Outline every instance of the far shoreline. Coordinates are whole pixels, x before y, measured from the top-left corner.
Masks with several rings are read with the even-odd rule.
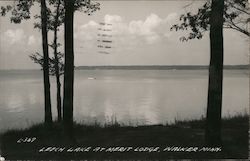
[[[208,70],[210,66],[206,65],[121,65],[102,65],[94,66],[90,65],[92,66],[75,66],[75,70]],[[224,65],[223,69],[226,70],[249,70],[250,68],[250,64],[248,65]],[[0,69],[0,73],[2,70],[3,72],[8,71],[41,71],[41,69]]]

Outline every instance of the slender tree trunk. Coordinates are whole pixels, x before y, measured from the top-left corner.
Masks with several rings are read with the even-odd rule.
[[[58,120],[57,118],[58,122],[61,122],[62,118],[62,110],[61,106],[62,108],[61,101],[61,90],[60,75],[58,74],[56,74],[57,89],[57,106]]]
[[[64,88],[63,109],[63,123],[65,131],[65,132],[70,139],[74,138],[73,137],[73,97],[74,77],[74,49],[73,43],[74,45],[73,36],[73,28],[74,8],[74,0],[65,0],[65,58],[64,79]]]
[[[208,145],[221,145],[221,122],[222,100],[222,95],[223,73],[223,18],[224,0],[212,0],[212,8],[210,20],[210,52],[211,52],[209,72],[208,98],[207,109],[207,115],[205,136],[205,140]]]
[[[41,0],[41,12],[42,36],[43,51],[44,61],[43,66],[44,84],[44,89],[45,107],[45,124],[49,126],[52,124],[52,120],[51,105],[50,88],[49,71],[49,59],[48,46],[47,29],[47,15],[46,11],[47,9],[45,0]]]
[[[57,34],[58,26],[59,12],[60,2],[61,4],[60,0],[58,2],[56,13],[54,28],[54,46],[55,44],[54,48],[55,64],[55,70],[57,86],[57,104],[58,122],[61,122],[62,119],[61,106],[62,108],[61,103],[61,91],[60,74],[59,63],[57,47],[58,47],[57,42]]]

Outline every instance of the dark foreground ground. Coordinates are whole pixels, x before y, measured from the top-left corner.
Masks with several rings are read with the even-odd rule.
[[[248,115],[224,119],[222,123],[223,127],[222,131],[223,141],[222,147],[207,147],[204,143],[204,120],[183,121],[179,121],[172,125],[165,125],[143,126],[135,127],[121,126],[117,123],[108,126],[102,127],[98,124],[90,126],[74,124],[75,142],[71,143],[64,140],[64,133],[61,125],[56,123],[49,129],[40,124],[34,126],[30,128],[21,130],[11,130],[1,135],[1,155],[9,160],[20,159],[30,159],[34,160],[43,159],[60,160],[75,159],[93,159],[97,160],[124,159],[156,160],[173,159],[221,159],[225,158],[230,159],[248,159]]]

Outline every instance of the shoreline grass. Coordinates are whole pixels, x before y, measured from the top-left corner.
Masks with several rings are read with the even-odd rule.
[[[55,122],[51,128],[47,128],[42,124],[36,124],[29,128],[16,130],[10,130],[2,134],[0,140],[1,151],[3,156],[8,159],[50,159],[61,160],[73,158],[76,159],[146,159],[189,159],[207,159],[211,158],[216,159],[247,159],[248,155],[248,137],[249,117],[247,113],[234,116],[230,116],[222,119],[222,129],[223,143],[221,152],[189,152],[163,151],[164,148],[169,147],[207,147],[204,143],[204,135],[205,119],[189,120],[177,120],[172,124],[168,124],[133,126],[123,125],[115,120],[108,124],[101,125],[100,123],[96,122],[92,125],[85,125],[77,123],[74,123],[74,130],[75,142],[68,142],[65,138],[63,128],[61,124]],[[126,152],[95,152],[91,151],[87,152],[47,152],[40,152],[38,151],[45,147],[74,148],[90,147],[93,149],[96,147],[114,148],[115,147],[133,147],[134,150],[137,147],[160,147],[160,152],[136,152],[132,151]],[[17,143],[18,140],[27,138],[36,138],[34,142],[30,143],[23,142]]]

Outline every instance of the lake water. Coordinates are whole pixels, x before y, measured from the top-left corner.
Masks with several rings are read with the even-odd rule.
[[[74,117],[77,122],[92,123],[96,121],[104,123],[109,123],[113,120],[129,125],[151,124],[155,124],[171,122],[176,119],[188,119],[199,118],[205,115],[207,94],[208,74],[207,70],[113,70],[75,70]],[[35,123],[43,121],[44,113],[43,96],[42,71],[0,71],[0,131],[12,128],[23,128],[31,125]],[[223,102],[223,116],[233,115],[247,111],[249,104],[249,74],[247,70],[225,70],[224,75]],[[52,106],[53,118],[56,119],[56,96],[55,77],[51,78]]]

